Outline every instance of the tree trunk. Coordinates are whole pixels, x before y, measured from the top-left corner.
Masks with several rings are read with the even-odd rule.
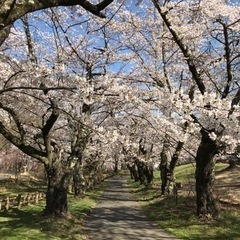
[[[118,173],[119,169],[119,160],[117,154],[114,155],[114,161],[115,159],[114,164],[114,173]]]
[[[146,161],[141,161],[138,159],[135,160],[137,165],[139,178],[140,180],[140,184],[144,184],[147,187],[152,183],[153,179],[153,168],[150,164],[148,160],[149,160],[149,155],[151,151],[152,151],[153,145],[151,146],[151,150],[149,151],[146,150],[145,145],[145,139],[140,139],[139,144],[139,155],[143,157],[145,160]]]
[[[79,164],[73,177],[74,189],[74,196],[77,197],[84,197],[85,195],[86,185],[83,173],[83,167],[82,163],[79,163]]]
[[[196,174],[195,172],[196,180],[196,193],[197,211],[197,215],[202,218],[216,216],[218,212],[215,201],[213,195],[213,190],[214,172],[215,162],[214,157],[217,153],[219,148],[218,142],[216,140],[212,140],[209,136],[209,131],[202,129],[200,134],[202,135],[200,144],[197,152],[196,161]]]
[[[174,153],[172,157],[169,165],[169,169],[167,173],[167,181],[166,189],[165,189],[168,193],[169,194],[175,194],[176,185],[174,173],[175,168],[179,158],[179,156],[183,147],[184,143],[184,142],[179,141],[176,148]]]
[[[138,182],[139,180],[138,174],[136,168],[135,164],[131,166],[130,164],[127,164],[127,168],[129,169],[131,177],[132,180],[133,178],[135,182]]]
[[[65,173],[62,172],[62,169],[56,166],[45,166],[46,172],[47,172],[48,186],[46,196],[46,204],[44,212],[44,215],[57,215],[59,216],[64,215],[67,213],[68,209],[67,197],[69,182],[70,182],[71,174]]]
[[[163,146],[163,148],[161,154],[160,170],[161,184],[161,194],[164,195],[165,193],[166,187],[168,184],[168,179],[167,177],[169,170],[168,164],[170,156],[169,151],[169,145],[168,140],[165,140]]]
[[[137,158],[135,161],[137,166],[137,170],[139,179],[141,185],[144,184],[145,180],[144,169],[144,163],[140,162]]]
[[[94,162],[89,162],[87,167],[88,171],[88,178],[86,184],[86,189],[93,189],[95,185],[99,183],[103,177],[102,169],[104,162],[103,162],[100,166],[98,161],[92,161]]]
[[[146,178],[147,182],[147,186],[151,184],[153,180],[154,177],[153,172],[153,167],[151,166],[145,165],[143,169],[143,172]]]

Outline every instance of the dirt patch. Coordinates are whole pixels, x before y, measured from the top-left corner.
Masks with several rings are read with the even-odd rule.
[[[216,174],[214,185],[214,193],[217,201],[221,203],[228,204],[235,206],[240,207],[240,166],[235,166],[233,167],[227,167],[222,170],[218,171]],[[183,187],[179,189],[179,195],[187,196],[191,197],[195,197],[196,193],[195,188],[195,181],[191,179],[188,183],[183,184]]]
[[[216,177],[214,187],[216,196],[219,201],[223,203],[229,203],[231,204],[240,206],[240,167],[238,166],[234,166],[236,167],[227,168],[220,171],[216,174]]]

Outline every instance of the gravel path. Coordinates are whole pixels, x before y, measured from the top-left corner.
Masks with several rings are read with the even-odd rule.
[[[137,201],[134,201],[133,198],[126,185],[126,177],[116,176],[110,179],[109,179],[105,190],[103,195],[95,208],[87,219],[84,228],[87,240],[127,240],[131,239],[138,240],[140,239],[145,240],[177,240],[173,237],[164,232],[156,226],[143,214]]]

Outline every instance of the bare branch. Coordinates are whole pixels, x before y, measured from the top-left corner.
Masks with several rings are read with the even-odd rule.
[[[60,90],[65,90],[72,91],[78,89],[74,87],[73,88],[63,87],[43,87],[45,86],[37,87],[27,87],[21,86],[23,87],[19,86],[21,87],[11,87],[4,89],[0,90],[0,94],[7,92],[13,91],[16,90],[32,90],[43,91]]]

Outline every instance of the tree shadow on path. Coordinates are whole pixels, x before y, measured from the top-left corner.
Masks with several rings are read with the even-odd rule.
[[[134,200],[129,190],[126,186],[126,179],[120,176],[116,176],[109,180],[103,195],[100,200],[97,206],[86,220],[84,228],[84,232],[87,239],[98,240],[127,240],[132,239],[136,240],[141,239],[147,240],[166,239],[170,240],[177,239],[164,232],[155,225],[144,215],[139,206],[138,202]]]

